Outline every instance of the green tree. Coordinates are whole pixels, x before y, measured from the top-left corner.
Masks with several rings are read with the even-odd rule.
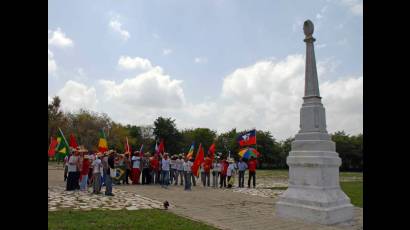
[[[181,131],[182,139],[182,152],[186,153],[188,152],[190,147],[193,142],[195,143],[196,150],[201,142],[204,149],[206,155],[207,151],[211,144],[215,142],[216,138],[216,131],[211,130],[208,128],[197,128],[195,129],[188,129]]]
[[[180,153],[183,148],[182,144],[182,136],[181,134],[176,127],[175,120],[170,118],[168,118],[158,117],[154,122],[154,127],[153,134],[154,134],[157,141],[164,140],[165,150],[167,152],[171,154],[176,154]],[[152,149],[155,145],[151,147]]]

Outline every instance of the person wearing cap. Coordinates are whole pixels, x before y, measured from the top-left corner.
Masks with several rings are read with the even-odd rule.
[[[87,191],[88,181],[88,175],[90,166],[89,155],[84,155],[83,160],[82,166],[80,174],[80,191],[85,192]]]
[[[257,161],[253,155],[250,160],[249,160],[247,165],[248,165],[249,172],[248,183],[248,188],[250,188],[251,179],[253,179],[253,188],[255,188],[256,182],[256,171]]]
[[[111,172],[111,170],[116,170],[114,169],[115,167],[114,162],[115,160],[114,151],[110,151],[109,154],[109,156],[107,162],[108,166],[106,171],[105,184],[106,188],[105,193],[105,195],[110,196],[114,196],[112,193],[112,179],[110,174]]]
[[[132,184],[140,184],[141,167],[141,160],[140,153],[139,151],[135,151],[131,159],[132,168],[131,171],[131,176]]]
[[[103,154],[99,153],[96,155],[96,159],[92,162],[93,172],[93,180],[92,178],[93,184],[93,193],[95,194],[99,194],[101,190],[101,173],[103,172],[103,168],[101,160],[102,155]]]
[[[218,186],[218,178],[220,175],[220,167],[219,158],[221,157],[217,156],[214,160],[212,164],[212,187],[217,188]]]
[[[178,176],[180,179],[180,185],[183,185],[184,181],[183,176],[184,178],[184,174],[185,176],[183,168],[184,160],[182,159],[183,155],[184,154],[179,154],[178,159],[177,158],[175,162],[176,166],[176,172],[175,181],[175,185],[178,185]]]
[[[185,184],[184,190],[188,191],[191,190],[191,179],[190,179],[192,176],[192,168],[191,170],[193,163],[191,161],[186,158],[183,164],[183,172],[184,176]]]
[[[168,157],[168,153],[164,153],[163,157],[161,161],[162,164],[161,165],[162,185],[161,183],[162,187],[167,187],[169,184],[169,175],[170,165],[170,161]]]
[[[243,188],[244,186],[244,178],[245,172],[247,168],[247,166],[246,162],[244,162],[242,158],[240,158],[238,164],[238,173],[239,171],[238,179],[239,183],[238,181],[238,187]]]

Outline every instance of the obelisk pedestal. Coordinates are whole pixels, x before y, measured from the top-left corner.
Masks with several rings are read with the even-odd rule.
[[[341,160],[335,150],[335,144],[331,139],[326,129],[326,125],[325,110],[322,104],[319,89],[314,50],[313,24],[309,19],[304,24],[304,28],[306,47],[305,92],[304,101],[300,113],[300,130],[291,146],[291,151],[287,159],[287,163],[289,167],[289,188],[280,196],[276,206],[276,214],[281,217],[290,218],[296,218],[311,222],[323,224],[332,224],[349,221],[353,218],[353,207],[345,193],[340,189],[339,176],[339,168],[341,164]]]

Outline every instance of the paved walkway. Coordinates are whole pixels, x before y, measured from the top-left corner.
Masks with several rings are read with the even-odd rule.
[[[275,215],[274,206],[277,196],[273,195],[260,194],[257,189],[234,189],[236,190],[222,189],[204,188],[200,185],[192,187],[193,191],[184,191],[182,186],[177,186],[171,185],[168,189],[164,189],[156,185],[128,185],[114,186],[114,195],[116,191],[119,196],[109,197],[112,199],[126,197],[122,199],[132,204],[130,200],[126,200],[133,196],[140,198],[140,202],[134,202],[134,206],[141,207],[152,207],[156,208],[161,203],[166,200],[171,204],[169,211],[188,218],[201,221],[221,229],[265,229],[283,229],[287,230],[294,229],[302,229],[307,230],[312,229],[363,229],[363,212],[361,208],[355,208],[355,218],[353,222],[348,225],[326,226],[314,224],[309,224],[304,222],[280,218]],[[55,186],[63,189],[64,183],[61,169],[49,168],[49,190]],[[154,205],[145,204],[151,200]],[[95,202],[95,198],[91,198]]]

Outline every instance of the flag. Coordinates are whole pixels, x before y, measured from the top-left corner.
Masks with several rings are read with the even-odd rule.
[[[102,153],[108,151],[108,147],[106,137],[104,132],[102,128],[100,132],[100,137],[98,147],[98,151]]]
[[[142,159],[143,155],[143,145],[142,143],[140,150],[140,156]]]
[[[57,141],[58,143],[56,149],[57,155],[58,153],[57,157],[60,158],[65,156],[68,155],[69,151],[69,147],[68,143],[63,134],[63,133],[59,127],[59,131],[57,135]]]
[[[159,152],[158,143],[156,140],[155,150],[155,154],[158,154]]]
[[[256,144],[256,130],[254,129],[244,134],[240,135],[237,139],[238,142],[241,147],[243,146],[252,145]]]
[[[125,149],[124,147],[125,151],[126,152],[132,153],[131,152],[131,148],[128,141],[128,140],[127,136],[126,138]]]
[[[58,143],[57,139],[52,137],[51,136],[51,141],[48,152],[48,156],[51,157],[55,156],[55,153],[56,147]]]
[[[158,148],[158,152],[160,153],[164,153],[165,151],[164,141],[165,140],[161,139],[160,144]]]
[[[200,143],[196,157],[191,169],[192,169],[192,173],[197,177],[199,176],[199,170],[198,170],[201,164],[204,160],[204,151],[202,146]]]
[[[77,148],[78,146],[78,145],[75,138],[73,134],[70,134],[70,141],[69,146],[73,148]]]
[[[208,154],[209,158],[212,160],[214,160],[215,150],[215,143],[214,143],[209,147]]]
[[[188,153],[186,157],[189,161],[193,156],[194,150],[194,144],[193,142]]]

